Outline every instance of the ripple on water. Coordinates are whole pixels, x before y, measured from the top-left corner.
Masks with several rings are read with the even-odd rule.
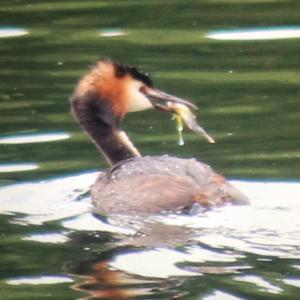
[[[223,274],[235,274],[246,268],[250,268],[245,257],[250,253],[262,258],[299,258],[300,222],[299,218],[300,210],[298,195],[300,195],[300,184],[285,182],[259,182],[231,181],[251,199],[251,204],[246,206],[227,206],[195,216],[186,216],[174,215],[159,217],[150,217],[147,222],[160,222],[165,225],[181,227],[191,229],[194,245],[185,247],[179,250],[173,249],[167,249],[161,246],[152,247],[127,253],[119,253],[108,263],[112,267],[128,273],[149,277],[166,278],[172,276],[200,276],[206,273]],[[95,172],[59,178],[41,182],[15,184],[0,188],[1,212],[16,212],[26,215],[17,218],[19,222],[25,224],[39,224],[53,220],[61,220],[64,230],[108,231],[124,235],[132,234],[135,239],[135,232],[121,226],[116,226],[112,223],[104,223],[90,213],[90,197],[80,198],[95,180],[98,174]],[[270,293],[279,293],[280,289],[261,278],[245,277],[236,277],[244,281],[251,279],[251,283]],[[41,236],[33,235],[25,238],[46,243],[49,236]],[[63,241],[59,238],[58,242],[63,242],[68,237],[63,235]],[[130,244],[130,238],[124,236],[125,240]],[[147,261],[147,264],[141,264],[140,261]]]
[[[270,293],[275,294],[279,294],[283,292],[283,290],[279,287],[272,284],[266,280],[258,276],[250,275],[246,275],[242,276],[237,276],[234,278],[236,281],[240,281],[249,283],[253,284],[261,291]]]
[[[131,252],[118,255],[109,263],[111,267],[133,274],[146,277],[165,278],[173,276],[200,276],[205,273],[210,274],[232,274],[237,273],[241,270],[250,267],[248,266],[231,265],[237,262],[237,260],[242,258],[243,256],[237,253],[231,252],[221,252],[210,249],[201,248],[196,245],[194,246],[187,247],[183,250],[185,251],[162,248],[158,247],[154,249]],[[147,264],[141,264],[140,261],[147,261]],[[211,265],[215,262],[215,266]],[[153,266],[157,266],[154,269]]]
[[[70,138],[71,134],[64,132],[50,132],[46,133],[34,133],[26,134],[10,135],[0,136],[0,144],[27,144],[32,143],[51,142],[60,140],[64,140]],[[35,170],[41,168],[37,163],[29,162],[23,162],[21,163],[0,163],[0,173],[22,172]]]
[[[4,164],[0,164],[0,173],[21,172],[35,170],[41,167],[38,164],[34,163],[2,163]]]
[[[61,219],[84,213],[89,210],[90,204],[88,196],[77,201],[77,198],[86,192],[90,186],[96,179],[97,172],[64,177],[43,181],[16,184],[0,187],[0,213],[7,213],[9,212],[25,214],[25,216],[18,218],[18,222],[25,224],[41,224],[48,221]]]
[[[29,34],[29,31],[23,28],[11,27],[0,27],[0,38],[4,38],[13,37],[23,36]]]
[[[115,37],[122,36],[126,35],[126,32],[121,29],[115,28],[108,28],[106,29],[102,29],[100,32],[100,36],[103,37],[108,37],[106,38]]]
[[[37,277],[31,276],[25,276],[23,277],[19,277],[12,279],[7,280],[6,283],[10,285],[25,285],[23,284],[30,285],[41,285],[48,284],[46,285],[65,283],[72,283],[73,281],[74,280],[69,277],[65,276],[35,276]]]
[[[282,280],[284,283],[291,286],[300,288],[300,279],[298,278],[286,278]]]
[[[241,298],[240,297],[236,297],[227,293],[220,291],[216,291],[210,295],[203,297],[203,300],[241,300]]]
[[[0,144],[23,144],[34,143],[49,142],[62,140],[69,139],[72,135],[66,132],[49,132],[47,133],[35,133],[23,134],[6,136],[0,137]]]
[[[47,243],[58,244],[65,243],[69,241],[69,239],[65,234],[59,233],[51,233],[47,232],[49,233],[39,234],[33,234],[23,237],[22,240],[27,241],[33,241],[41,243]]]
[[[244,41],[251,40],[272,40],[283,39],[300,38],[300,26],[284,26],[282,27],[263,27],[247,28],[243,28],[231,30],[218,30],[207,33],[206,36],[208,38],[218,40],[246,40]]]

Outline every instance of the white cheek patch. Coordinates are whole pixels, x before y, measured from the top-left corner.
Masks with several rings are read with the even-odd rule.
[[[134,82],[130,85],[129,90],[129,95],[128,93],[129,98],[129,101],[128,112],[133,112],[145,110],[153,108],[153,106],[146,96],[142,93],[141,93],[139,89],[141,85],[139,82]]]

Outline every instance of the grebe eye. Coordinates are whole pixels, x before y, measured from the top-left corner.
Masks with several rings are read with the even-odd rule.
[[[146,85],[145,87],[144,85],[140,87],[139,90],[141,93],[146,94],[147,90]]]

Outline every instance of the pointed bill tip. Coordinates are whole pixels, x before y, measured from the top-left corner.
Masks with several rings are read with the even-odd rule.
[[[205,136],[209,143],[214,144],[216,143],[215,139],[214,139],[209,135],[207,135]]]

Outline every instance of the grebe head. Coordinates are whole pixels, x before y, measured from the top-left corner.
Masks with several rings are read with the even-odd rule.
[[[80,124],[92,138],[107,160],[112,165],[124,159],[140,156],[138,151],[129,140],[126,135],[120,128],[120,124],[123,118],[127,113],[154,108],[158,110],[174,113],[174,108],[171,104],[182,105],[196,108],[191,102],[168,94],[158,89],[154,88],[151,80],[149,76],[135,68],[107,60],[101,60],[93,67],[91,71],[82,78],[76,87],[74,92],[70,100],[73,113]]]
[[[141,72],[137,68],[113,62],[109,60],[102,60],[97,63],[87,75],[82,78],[75,90],[73,97],[84,99],[87,101],[92,98],[96,101],[106,103],[102,105],[113,114],[114,114],[117,120],[122,119],[127,113],[132,112],[155,108],[162,111],[173,112],[173,110],[166,104],[169,102],[180,103],[195,108],[197,107],[190,102],[175,96],[170,95],[153,87],[152,81],[148,74]]]

